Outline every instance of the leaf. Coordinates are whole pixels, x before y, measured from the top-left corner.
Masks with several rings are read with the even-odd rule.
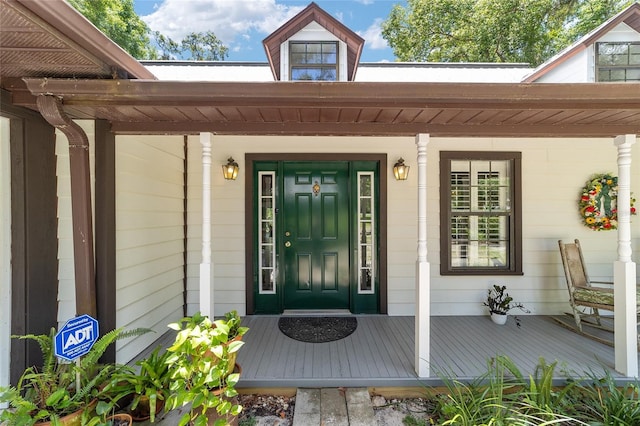
[[[190,414],[191,413],[187,412],[186,413],[182,415],[179,421],[178,426],[184,426],[188,424],[191,419],[190,418]]]

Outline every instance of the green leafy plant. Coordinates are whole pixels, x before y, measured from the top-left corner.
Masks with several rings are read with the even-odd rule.
[[[210,416],[219,418],[213,423],[217,426],[227,424],[229,420],[239,415],[242,409],[236,402],[237,393],[235,386],[239,379],[239,373],[227,374],[231,354],[236,353],[243,345],[243,341],[233,340],[231,333],[234,328],[236,333],[246,333],[247,329],[239,326],[237,314],[231,313],[229,318],[212,321],[206,316],[197,313],[191,317],[186,317],[168,326],[177,331],[174,343],[168,350],[170,354],[166,362],[170,365],[170,393],[166,400],[166,409],[173,409],[191,403],[190,411],[186,413],[180,418],[179,425],[183,426],[190,423],[196,426],[203,426],[207,424]]]
[[[135,418],[142,418],[149,417],[151,422],[155,422],[155,417],[167,395],[170,381],[168,359],[171,354],[158,347],[149,356],[136,362],[136,369],[130,368],[114,375],[105,390],[116,393],[119,398],[129,395],[133,396],[130,409]]]
[[[488,289],[487,300],[482,304],[488,307],[490,312],[496,314],[505,315],[512,309],[517,308],[527,313],[531,311],[526,309],[522,303],[514,302],[512,297],[506,292],[506,286],[500,286],[494,284],[492,288]]]
[[[131,425],[132,423],[132,419],[130,415],[123,413],[116,414],[117,403],[112,399],[111,401],[98,401],[95,410],[95,416],[92,416],[88,421],[83,418],[82,425],[85,426],[120,426],[124,424]]]
[[[577,383],[578,395],[576,403],[581,413],[581,419],[591,424],[623,426],[640,425],[640,387],[637,381],[618,386],[609,372],[605,370],[605,376],[600,378],[591,372],[586,383]]]
[[[98,398],[107,396],[104,392],[104,385],[112,374],[120,367],[113,364],[99,365],[98,361],[111,343],[118,339],[130,337],[148,332],[148,328],[125,331],[121,328],[109,332],[98,339],[87,354],[80,358],[79,362],[71,363],[60,362],[56,357],[54,349],[56,329],[52,328],[49,334],[37,335],[11,336],[15,338],[35,340],[38,344],[42,353],[43,365],[39,368],[33,366],[26,368],[15,387],[0,388],[0,402],[8,403],[11,408],[3,411],[0,415],[0,420],[6,421],[10,424],[31,425],[43,421],[59,422],[60,418],[80,410],[89,410]]]

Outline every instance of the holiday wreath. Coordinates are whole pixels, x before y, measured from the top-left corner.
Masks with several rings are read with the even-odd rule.
[[[584,225],[591,229],[599,231],[604,230],[613,230],[617,228],[617,204],[618,178],[610,174],[598,174],[591,177],[582,190],[579,205],[580,212]],[[630,202],[632,216],[637,213],[634,206],[635,200],[632,196]]]

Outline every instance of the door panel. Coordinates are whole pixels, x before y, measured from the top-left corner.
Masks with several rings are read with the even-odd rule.
[[[348,162],[326,162],[320,163],[304,162],[302,163],[285,163],[283,167],[284,174],[283,231],[281,238],[284,242],[284,309],[347,309],[349,305],[349,203]]]

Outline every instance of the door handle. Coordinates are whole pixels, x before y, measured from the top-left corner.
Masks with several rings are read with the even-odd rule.
[[[285,243],[285,247],[287,247],[287,248],[291,246],[291,242],[290,241],[286,241]]]

